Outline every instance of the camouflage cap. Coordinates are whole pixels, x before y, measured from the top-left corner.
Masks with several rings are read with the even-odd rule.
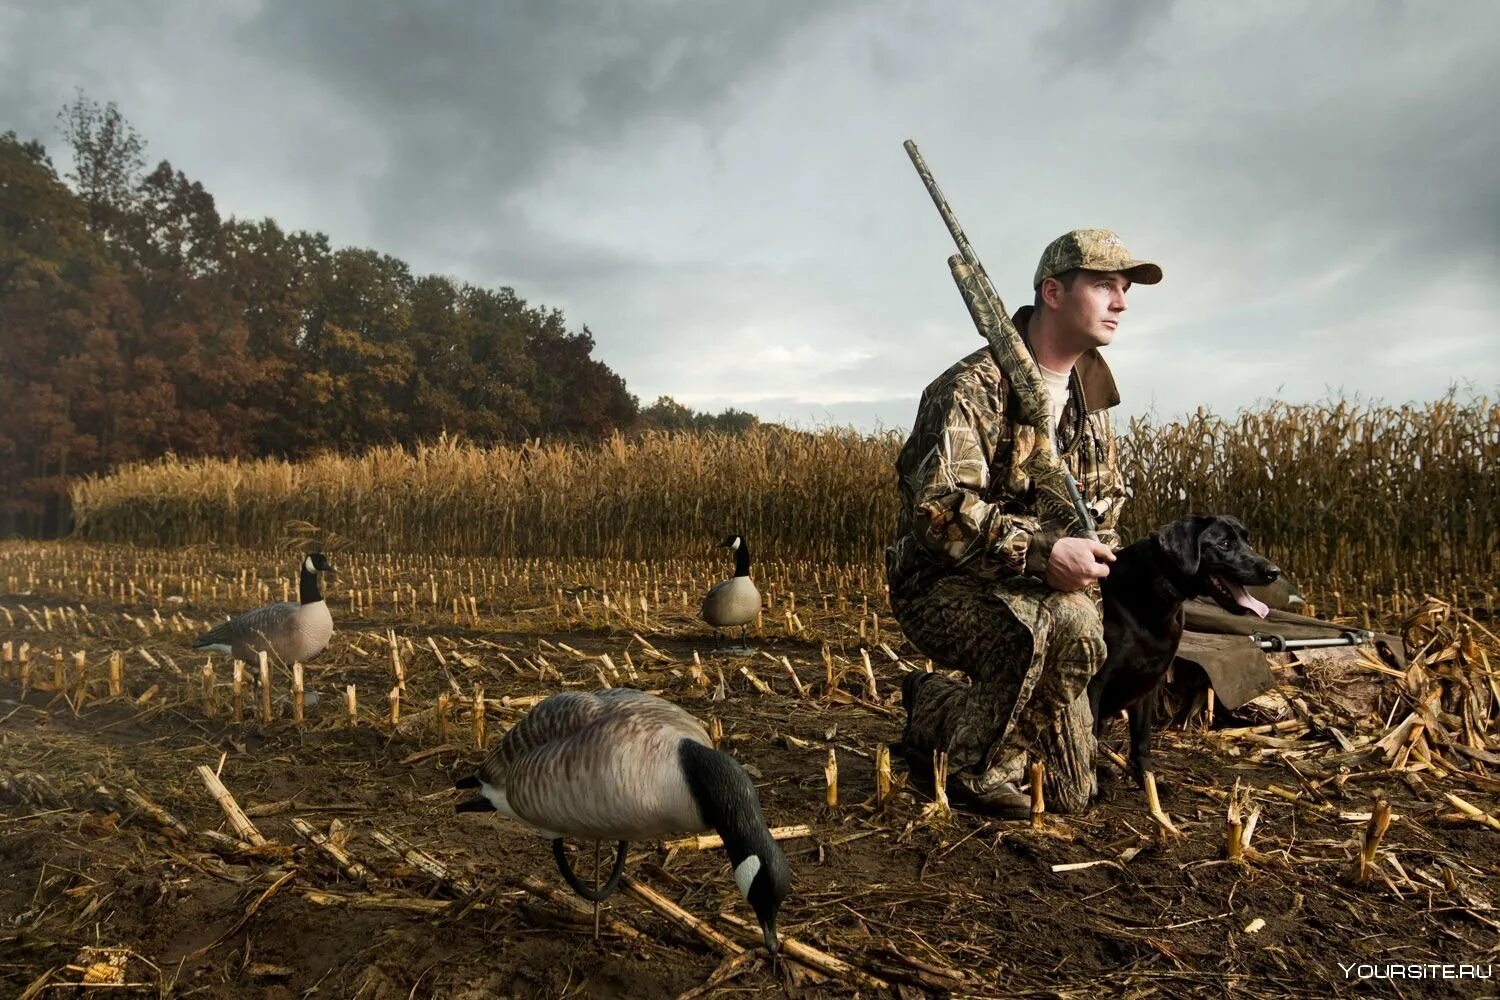
[[[1133,258],[1116,234],[1107,229],[1078,229],[1069,232],[1051,242],[1044,250],[1034,277],[1034,288],[1038,288],[1045,278],[1078,268],[1100,271],[1123,272],[1136,284],[1155,284],[1162,280],[1162,269],[1157,264]]]

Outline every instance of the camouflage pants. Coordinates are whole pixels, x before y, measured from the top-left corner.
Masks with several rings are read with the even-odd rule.
[[[921,754],[946,749],[951,767],[983,771],[998,767],[1012,780],[1021,776],[1028,755],[1041,758],[1047,767],[1044,788],[1049,810],[1072,813],[1086,808],[1095,793],[1093,724],[1085,687],[1106,658],[1102,622],[1090,590],[1063,594],[1028,576],[990,582],[959,574],[941,577],[918,590],[892,593],[892,607],[906,637],[939,668],[962,670],[970,684],[936,673],[906,687],[914,703],[906,706],[909,722],[903,738],[908,748]]]

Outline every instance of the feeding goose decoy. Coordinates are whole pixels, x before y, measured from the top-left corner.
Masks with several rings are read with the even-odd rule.
[[[296,662],[307,662],[323,651],[332,636],[334,628],[330,612],[321,592],[319,574],[336,572],[322,553],[310,553],[303,559],[300,570],[298,602],[278,602],[242,613],[220,624],[196,639],[193,649],[218,652],[250,664],[257,663],[259,651],[264,650],[272,661],[287,665]]]
[[[748,624],[756,620],[761,611],[761,595],[749,575],[750,556],[748,547],[742,535],[734,534],[726,537],[719,545],[731,549],[735,554],[735,572],[732,577],[713,586],[705,595],[700,614],[701,618],[714,629],[715,645],[719,644],[719,629],[739,627],[741,631],[741,646],[745,647]]]
[[[591,692],[565,691],[546,698],[510,729],[473,775],[455,782],[458,789],[479,789],[480,796],[457,804],[458,812],[497,811],[552,839],[553,856],[564,879],[577,894],[597,905],[616,889],[624,866],[628,842],[716,830],[723,840],[737,886],[756,914],[769,952],[777,954],[776,915],[790,885],[789,867],[764,818],[757,791],[742,766],[730,755],[716,749],[701,723],[684,709],[659,697],[626,687]],[[595,890],[585,886],[571,868],[562,845],[566,837],[616,842],[616,856],[609,879]]]

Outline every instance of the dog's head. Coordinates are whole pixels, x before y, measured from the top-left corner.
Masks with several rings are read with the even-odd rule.
[[[1154,534],[1157,543],[1178,574],[1187,581],[1188,597],[1210,596],[1225,609],[1237,614],[1249,611],[1264,619],[1269,607],[1246,592],[1246,586],[1268,585],[1279,577],[1281,570],[1250,547],[1245,526],[1233,517],[1217,515],[1192,515],[1164,526]]]

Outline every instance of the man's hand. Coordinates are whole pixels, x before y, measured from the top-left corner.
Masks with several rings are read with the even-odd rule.
[[[1063,537],[1052,545],[1043,580],[1054,590],[1068,592],[1080,590],[1109,574],[1109,563],[1115,562],[1116,556],[1109,547],[1099,542],[1077,537]]]

